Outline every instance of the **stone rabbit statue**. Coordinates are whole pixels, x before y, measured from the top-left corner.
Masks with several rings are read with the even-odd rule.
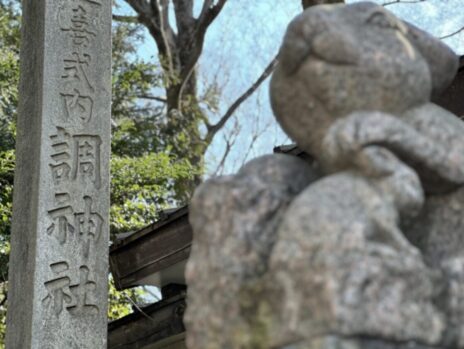
[[[449,48],[423,31],[397,18],[380,6],[366,1],[349,5],[320,5],[309,9],[294,19],[287,30],[271,84],[271,103],[278,122],[299,147],[316,159],[321,169],[317,171],[298,158],[282,155],[270,155],[251,161],[237,175],[210,179],[197,190],[191,204],[190,220],[194,231],[194,241],[186,275],[189,287],[186,321],[189,348],[299,348],[392,348],[464,347],[464,237],[464,191],[464,123],[454,115],[432,103],[431,99],[445,89],[456,74],[459,59]]]

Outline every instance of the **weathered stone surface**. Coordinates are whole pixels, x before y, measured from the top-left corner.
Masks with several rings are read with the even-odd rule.
[[[439,91],[446,87],[455,75],[458,65],[457,56],[445,45],[426,33],[394,17],[391,13],[379,6],[367,1],[349,5],[317,6],[296,17],[289,26],[280,53],[280,62],[271,80],[271,102],[278,121],[291,138],[304,150],[323,162],[325,153],[321,143],[335,121],[357,111],[380,111],[394,115],[399,119],[405,121],[402,115],[409,109],[428,102],[432,91]]]
[[[429,102],[431,95],[436,95],[445,88],[454,75],[457,67],[457,57],[446,46],[414,26],[398,20],[385,10],[371,3],[360,3],[348,6],[317,7],[297,17],[290,25],[281,50],[281,63],[273,77],[271,88],[272,104],[278,120],[291,137],[305,150],[318,158],[327,172],[336,172],[351,168],[360,173],[386,195],[390,193],[401,220],[398,222],[414,244],[419,247],[429,267],[441,278],[429,278],[442,293],[426,295],[429,304],[436,303],[446,315],[446,330],[441,341],[441,345],[464,346],[464,341],[460,338],[463,309],[462,301],[463,275],[460,249],[463,231],[464,198],[458,188],[464,184],[464,124],[453,114]],[[397,165],[390,176],[383,160],[383,154],[366,154],[366,150],[376,145],[389,150],[415,171],[421,180],[421,186],[428,195],[419,217],[413,218],[422,207],[417,200],[414,210],[403,206],[405,180],[412,184],[410,176],[402,176]],[[404,330],[396,329],[386,336],[390,338],[407,333],[406,320],[398,318]],[[375,320],[363,325],[366,333],[375,333]],[[385,180],[375,183],[371,181],[383,175]],[[326,188],[320,196],[329,195],[330,189]],[[417,190],[416,185],[408,185],[409,189]],[[418,332],[427,335],[424,327]],[[328,230],[317,226],[311,229]],[[397,303],[397,311],[403,308]],[[388,326],[381,328],[387,332]]]
[[[190,259],[187,266],[186,277],[189,285],[188,294],[188,305],[185,321],[188,332],[187,343],[190,348],[237,348],[252,342],[254,334],[247,330],[249,326],[247,317],[240,303],[240,295],[248,284],[252,284],[267,272],[269,256],[276,239],[277,226],[290,201],[304,188],[316,179],[316,175],[306,163],[299,159],[286,155],[270,155],[253,160],[242,168],[236,176],[214,178],[208,181],[197,190],[191,203],[190,217],[195,236]]]
[[[277,242],[273,250],[269,266],[269,285],[279,296],[266,299],[278,320],[268,333],[276,334],[275,343],[279,345],[295,338],[312,338],[322,333],[334,333],[347,336],[368,335],[377,338],[388,338],[395,341],[415,340],[430,344],[438,344],[445,326],[444,318],[434,305],[434,298],[440,290],[435,287],[433,281],[434,275],[425,265],[418,250],[408,243],[397,226],[398,218],[396,209],[375,186],[363,177],[353,173],[341,173],[323,179],[311,185],[292,202],[279,228]]]
[[[259,181],[266,165],[251,164],[234,179],[220,178],[200,189],[195,196],[191,219],[193,224],[195,248],[188,269],[189,294],[188,311],[189,348],[369,349],[380,348],[464,348],[464,223],[464,124],[454,115],[430,102],[430,98],[443,90],[452,79],[457,69],[457,57],[450,49],[428,34],[397,18],[380,6],[365,1],[350,5],[317,6],[303,13],[290,24],[281,49],[279,63],[271,82],[272,107],[281,126],[299,146],[318,160],[326,176],[284,200],[286,211],[264,209],[252,203],[266,202],[271,188],[281,188],[282,181],[267,176],[263,193],[252,191],[252,200],[245,194],[235,195],[243,203],[224,204],[225,192],[250,193],[248,180]],[[261,223],[264,216],[272,222],[270,230]],[[226,256],[223,262],[216,251]],[[260,251],[267,251],[260,260]]]
[[[91,349],[106,348],[107,326],[108,242],[110,124],[111,80],[111,0],[24,0],[23,5],[23,20],[21,58],[21,78],[17,144],[17,166],[15,175],[6,344],[7,349],[31,348],[38,349],[86,348]]]
[[[445,343],[453,346],[464,347],[464,213],[464,188],[449,194],[429,197],[419,217],[404,229],[406,235],[422,252],[425,261],[431,268],[444,272],[441,282],[443,293],[439,300],[441,306],[447,314],[448,319]]]
[[[355,112],[335,122],[330,128],[323,142],[325,155],[324,160],[325,165],[333,171],[351,167],[357,168],[369,176],[376,175],[381,172],[384,165],[381,156],[378,160],[371,159],[367,162],[358,160],[367,147],[377,144],[397,154],[406,163],[413,167],[421,178],[422,185],[427,193],[445,193],[457,188],[464,183],[464,143],[460,134],[464,133],[464,123],[453,115],[432,103],[420,107],[414,108],[407,112],[408,122],[414,126],[406,124],[392,115],[381,112]]]
[[[323,336],[315,338],[314,339],[285,346],[277,349],[433,349],[438,347],[426,346],[413,341],[403,342],[397,342],[379,339],[367,338],[344,337],[335,335],[331,335],[327,336]]]

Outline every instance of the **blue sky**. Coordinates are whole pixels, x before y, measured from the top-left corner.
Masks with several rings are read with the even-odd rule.
[[[198,67],[201,87],[209,82],[214,81],[221,87],[221,113],[254,82],[277,52],[287,25],[291,19],[301,11],[301,0],[229,0],[224,9],[207,33],[204,50]],[[252,97],[241,106],[223,132],[217,136],[207,154],[207,162],[210,174],[214,173],[224,151],[226,139],[238,130],[238,136],[234,136],[235,144],[227,159],[226,166],[221,172],[226,173],[235,172],[245,161],[262,154],[271,153],[274,146],[289,142],[274,120],[268,103],[268,80]],[[416,4],[396,4],[387,7],[397,15],[438,37],[451,33],[464,26],[464,0],[426,0]],[[464,32],[444,41],[459,54],[464,54]],[[154,55],[157,50],[149,36],[140,54],[148,58]],[[201,6],[203,1],[196,0],[196,7]],[[347,4],[360,1],[348,0]],[[258,138],[254,141],[255,134],[259,134]],[[123,12],[131,12],[126,7]],[[379,0],[379,4],[386,2]]]

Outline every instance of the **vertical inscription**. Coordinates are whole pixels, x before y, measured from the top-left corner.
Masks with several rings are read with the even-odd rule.
[[[71,48],[69,52],[65,52],[62,57],[63,68],[63,72],[61,76],[62,81],[62,85],[60,94],[65,110],[64,120],[84,123],[89,123],[93,114],[94,97],[95,87],[92,81],[89,73],[89,69],[93,63],[93,57],[89,49],[96,40],[98,36],[98,29],[96,23],[98,23],[98,16],[95,16],[95,7],[100,8],[102,4],[98,1],[81,0],[75,1],[70,0],[59,8],[58,17],[60,30],[70,38]]]
[[[87,70],[90,64],[91,60],[91,55],[86,53],[82,54],[78,52],[73,52],[63,59],[64,65],[64,73],[62,76],[63,81],[66,83],[66,87],[70,85],[74,87],[80,85],[85,89],[92,91],[94,91],[94,88],[89,79]]]
[[[50,137],[52,142],[49,165],[54,184],[57,186],[73,181],[82,181],[92,183],[98,189],[100,189],[101,183],[101,147],[102,141],[100,136],[96,135],[82,134],[72,135],[61,127],[57,127],[57,132]]]
[[[101,180],[101,169],[100,152],[101,140],[99,136],[85,135],[74,136],[74,149],[75,153],[74,160],[73,179],[81,178],[90,180],[98,190],[100,188]]]
[[[43,306],[53,315],[59,317],[65,308],[70,314],[77,315],[91,315],[98,314],[98,306],[92,302],[93,293],[95,289],[95,282],[89,279],[89,268],[84,265],[79,267],[77,282],[73,282],[74,276],[70,271],[69,263],[65,261],[62,261],[49,265],[55,277],[46,282],[45,286],[47,290],[47,295],[42,301]]]
[[[88,95],[82,95],[78,88],[74,88],[66,92],[61,92],[62,99],[66,110],[65,119],[66,121],[71,120],[80,121],[85,123],[90,121],[92,115],[93,105],[93,99]]]
[[[89,46],[91,38],[95,38],[97,36],[95,30],[92,30],[90,23],[91,23],[91,18],[83,4],[76,3],[71,9],[71,16],[68,17],[65,9],[62,6],[59,11],[60,25],[61,30],[65,32],[69,32],[72,39],[73,45],[77,47],[83,47],[87,48]]]
[[[92,207],[92,198],[89,196],[85,196],[84,199],[85,205],[84,212],[80,212],[75,214],[75,223],[79,237],[82,242],[83,248],[83,254],[86,259],[89,255],[90,247],[91,242],[97,242],[100,237],[104,221],[100,214],[94,211]]]
[[[52,144],[51,155],[52,161],[49,165],[51,169],[52,173],[53,180],[55,185],[59,185],[62,181],[69,180],[71,171],[71,167],[70,162],[71,158],[70,147],[70,135],[61,127],[57,127],[58,131],[57,134],[51,136]]]
[[[111,83],[111,0],[22,0],[24,21],[22,34],[21,61],[20,113],[18,118],[17,169],[15,176],[15,190],[10,271],[10,291],[6,348],[55,349],[67,348],[106,349],[107,323],[106,317],[108,258],[109,174]]]
[[[89,196],[83,196],[83,212],[76,212],[71,205],[71,199],[69,193],[57,193],[55,196],[56,206],[48,211],[48,215],[51,222],[47,230],[48,235],[53,235],[60,245],[63,245],[70,241],[74,233],[76,233],[74,237],[82,247],[83,257],[88,258],[92,243],[97,243],[102,233],[102,229],[104,222],[103,217],[93,209],[93,198]]]
[[[73,209],[70,203],[70,195],[67,193],[56,193],[55,196],[56,207],[48,211],[49,216],[52,222],[48,228],[47,232],[50,236],[52,233],[62,246],[68,239],[70,234],[74,233],[74,227],[70,223],[70,218],[73,214]]]
[[[61,316],[65,308],[71,316],[98,314],[99,308],[89,299],[96,286],[95,281],[90,279],[91,269],[94,264],[91,251],[100,238],[105,221],[94,202],[94,197],[101,187],[101,150],[102,140],[99,135],[87,133],[93,127],[94,117],[95,85],[91,72],[95,70],[92,48],[98,36],[98,13],[102,3],[95,0],[65,0],[58,9],[58,26],[68,43],[66,51],[59,53],[62,61],[62,72],[57,83],[59,87],[59,97],[62,101],[62,115],[53,121],[57,131],[50,136],[51,144],[49,165],[51,178],[55,189],[54,198],[55,204],[47,210],[50,222],[47,232],[48,237],[55,239],[64,251],[76,252],[71,247],[79,245],[80,262],[76,265],[70,265],[71,261],[61,261],[50,265],[51,275],[43,282],[48,294],[42,301],[43,306],[56,316]],[[76,187],[80,188],[78,192],[71,190]],[[76,134],[75,129],[84,131]]]

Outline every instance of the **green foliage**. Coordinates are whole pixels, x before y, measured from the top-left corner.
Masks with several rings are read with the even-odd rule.
[[[7,297],[6,283],[4,283],[0,285],[0,317],[0,349],[5,349],[4,340],[5,342],[6,322],[6,313],[7,309],[6,305]]]
[[[157,218],[157,214],[160,210],[175,205],[175,197],[183,194],[176,192],[176,181],[193,179],[196,171],[187,160],[178,160],[168,153],[160,152],[137,157],[127,157],[113,156],[111,163],[112,170],[111,211],[111,232],[116,233],[134,230],[150,223]]]
[[[11,5],[0,3],[0,98],[0,151],[11,149],[14,147],[14,138],[15,132],[14,121],[16,117],[16,109],[18,96],[19,68],[19,34],[20,28],[19,17]]]
[[[4,349],[4,338],[6,326],[6,310],[8,259],[10,248],[9,240],[10,236],[13,184],[15,160],[14,151],[14,145],[16,110],[18,98],[19,66],[19,17],[12,5],[2,1],[0,4],[0,349]]]
[[[8,263],[8,259],[10,247],[9,240],[10,235],[11,219],[12,205],[13,183],[15,161],[14,150],[8,150],[6,151],[0,151],[0,231],[0,283],[7,281]]]
[[[14,147],[14,143],[16,111],[18,94],[17,87],[19,80],[19,16],[13,9],[12,5],[0,3],[0,48],[0,91],[0,283],[3,283],[7,278],[9,248],[9,241],[11,220],[12,200],[14,169],[15,164]]]
[[[131,231],[153,222],[160,210],[183,202],[187,196],[185,192],[185,183],[192,180],[199,172],[188,160],[181,160],[173,151],[165,130],[165,104],[162,97],[157,96],[162,90],[165,82],[159,65],[150,63],[135,56],[143,41],[143,34],[139,25],[128,23],[114,23],[113,28],[113,89],[112,112],[113,123],[112,136],[112,153],[111,228],[112,236],[118,233]]]
[[[171,114],[167,123],[166,99],[163,95],[167,81],[159,63],[154,64],[137,57],[136,53],[144,43],[141,26],[129,23],[115,23],[113,29],[113,90],[112,113],[113,122],[112,139],[113,168],[112,219],[112,233],[122,232],[135,229],[152,221],[157,215],[157,211],[172,205],[185,203],[189,197],[194,178],[201,176],[201,161],[195,161],[198,147],[192,144],[191,136],[198,133],[197,121],[190,123],[184,118],[175,123]],[[127,192],[123,201],[118,193],[118,180],[123,177],[119,173],[132,172],[130,178],[137,178],[132,185],[125,183],[122,189]],[[193,114],[198,121],[201,114]],[[135,172],[140,175],[134,177]]]
[[[117,291],[115,287],[113,278],[111,276],[109,280],[108,305],[108,321],[116,320],[131,313],[132,311],[132,304],[137,302],[145,296],[145,292],[139,288],[134,288],[126,290],[121,291]]]
[[[160,123],[162,122],[163,106],[160,102],[151,98],[152,90],[160,87],[162,83],[159,66],[134,57],[137,49],[143,42],[139,26],[123,23],[114,25],[113,32],[113,77],[112,81],[113,87],[112,113],[113,123],[112,153],[121,156],[141,156],[150,152],[155,152],[160,150],[162,136],[160,132]]]

